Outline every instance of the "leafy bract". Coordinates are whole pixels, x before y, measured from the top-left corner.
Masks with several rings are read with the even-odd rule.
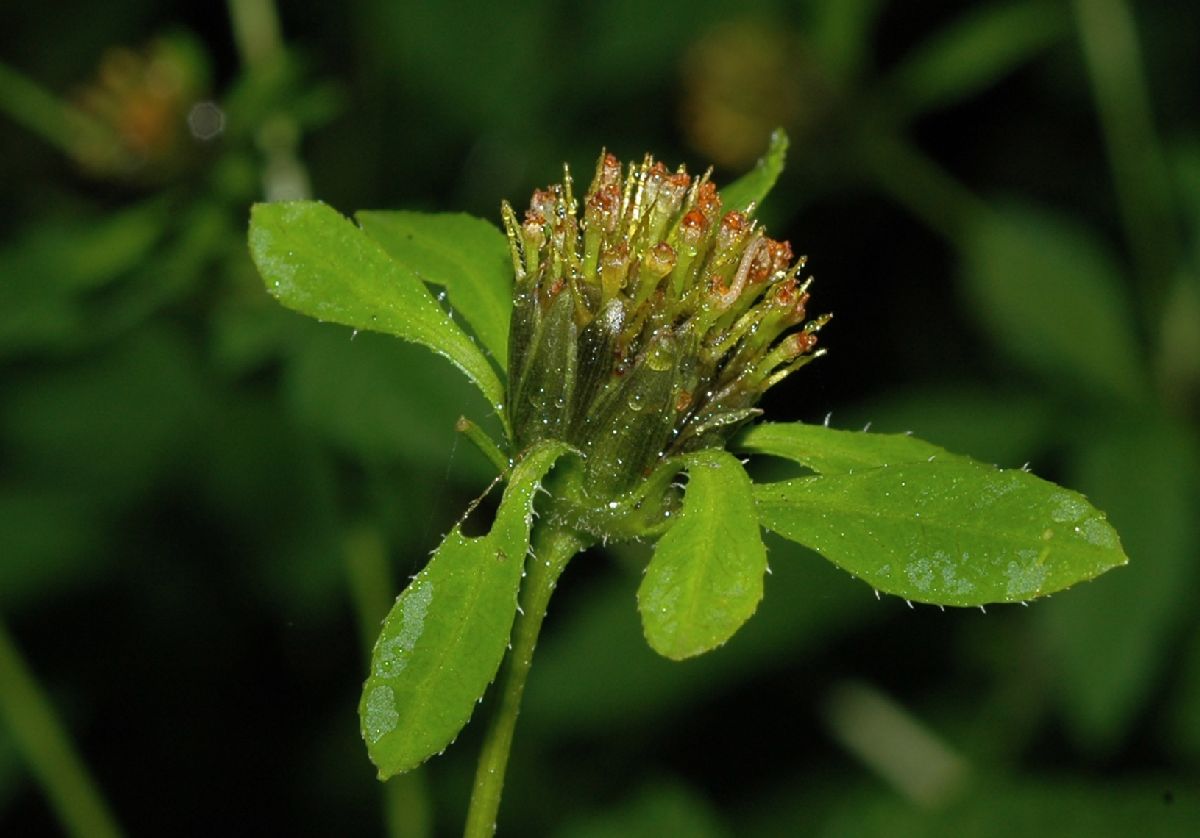
[[[350,221],[322,202],[295,201],[254,205],[252,211],[249,237],[251,254],[269,292],[289,308],[317,318],[357,328],[388,333],[425,346],[443,355],[465,372],[502,416],[503,385],[481,351],[439,305],[415,272],[391,258],[385,250]]]
[[[446,537],[427,566],[413,579],[388,614],[374,650],[359,709],[362,735],[381,779],[412,769],[447,746],[467,722],[477,702],[495,676],[505,652],[517,606],[517,596],[529,543],[533,498],[542,477],[568,447],[560,442],[539,443],[515,466],[490,533],[478,538],[466,538],[457,525]]]
[[[507,240],[498,228],[484,220],[464,213],[427,213],[408,211],[359,211],[355,217],[366,233],[375,240],[396,260],[424,281],[445,287],[452,309],[460,314],[501,367],[506,368],[508,331],[512,305],[512,264]]]
[[[753,506],[752,484],[737,458],[721,450],[707,450],[687,456],[688,484],[679,518],[660,539],[637,594],[645,637],[652,648],[666,657],[677,660],[701,654],[725,643],[755,611],[762,596],[766,557]]]
[[[1021,470],[999,470],[903,436],[883,445],[869,433],[848,434],[816,426],[794,432],[807,437],[808,450],[833,452],[833,456],[805,455],[822,474],[754,487],[760,523],[780,535],[811,548],[879,590],[920,602],[965,606],[1029,600],[1067,587],[1127,562],[1116,532],[1082,495],[1058,487]],[[915,451],[935,450],[932,457],[890,459],[885,447],[907,438]],[[861,457],[852,456],[855,440],[861,445]],[[786,428],[772,432],[784,436]]]
[[[851,473],[858,469],[877,467],[888,464],[958,460],[967,461],[965,457],[953,454],[937,446],[906,434],[874,434],[840,430],[797,422],[793,423],[764,423],[751,427],[737,438],[736,447],[745,452],[778,456],[795,461],[819,473]]]
[[[774,186],[783,170],[789,142],[786,132],[780,127],[772,132],[767,150],[763,157],[758,160],[752,170],[720,190],[723,208],[727,210],[739,210],[744,211],[752,204],[759,205]]]

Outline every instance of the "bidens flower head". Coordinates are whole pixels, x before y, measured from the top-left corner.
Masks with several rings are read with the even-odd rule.
[[[751,217],[753,207],[725,212],[709,173],[694,179],[682,166],[673,172],[649,156],[626,172],[613,154],[603,153],[579,214],[569,169],[561,183],[535,192],[522,221],[506,203],[503,214],[516,276],[510,336],[508,411],[518,450],[546,437],[566,441],[585,454],[585,491],[596,497],[625,493],[667,456],[720,445],[738,428],[762,411],[755,406],[765,391],[816,356],[817,333],[829,316],[805,322],[809,281],[799,278],[805,259],[794,259],[790,244],[770,239]]]

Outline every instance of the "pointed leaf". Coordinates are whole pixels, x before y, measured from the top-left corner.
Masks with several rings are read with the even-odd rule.
[[[687,457],[688,483],[679,519],[660,539],[637,594],[645,638],[660,655],[677,660],[701,654],[725,643],[755,611],[762,596],[766,557],[753,505],[752,484],[738,460],[722,450],[706,450]]]
[[[349,220],[321,202],[295,201],[255,205],[252,209],[249,239],[251,254],[269,292],[284,305],[309,316],[358,328],[388,333],[425,346],[448,358],[473,381],[502,416],[503,388],[494,370],[472,340],[450,319],[417,276],[397,262]]]
[[[426,213],[406,211],[358,211],[356,218],[368,236],[374,239],[398,262],[425,282],[445,287],[452,310],[460,314],[502,369],[506,369],[508,331],[512,305],[512,265],[507,238],[494,224],[463,213]]]
[[[876,588],[911,600],[948,605],[970,606],[996,602],[1017,602],[1052,593],[1127,562],[1116,532],[1082,495],[1053,485],[1021,470],[1001,470],[960,458],[865,469],[843,474],[802,478],[754,487],[761,524],[783,536],[809,547]]]
[[[837,430],[823,426],[797,423],[762,423],[746,430],[736,438],[735,447],[744,452],[778,456],[795,461],[821,474],[852,473],[857,470],[904,463],[968,460],[908,434],[882,434]]]
[[[766,154],[759,159],[752,170],[720,190],[723,208],[728,211],[735,210],[745,211],[751,204],[760,205],[775,184],[783,170],[789,142],[786,132],[780,127],[772,132]]]
[[[517,605],[517,595],[529,542],[533,497],[541,479],[557,458],[570,449],[565,444],[547,442],[534,447],[513,471],[490,534],[479,538],[465,538],[457,526],[449,533],[427,566],[416,576],[395,603],[376,642],[359,709],[362,734],[381,779],[412,769],[447,746],[468,721],[477,702],[494,678],[506,650]]]

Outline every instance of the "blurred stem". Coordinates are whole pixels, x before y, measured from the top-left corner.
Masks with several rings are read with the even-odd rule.
[[[474,787],[467,816],[464,838],[487,838],[494,835],[507,764],[521,702],[534,651],[551,595],[569,560],[587,546],[582,538],[572,531],[539,525],[534,532],[533,546],[521,592],[521,607],[515,622],[503,677],[500,704],[490,722],[477,768]]]
[[[111,137],[111,132],[105,126],[0,61],[0,111],[16,122],[68,155],[73,155],[78,149],[81,138],[88,136]]]
[[[274,201],[306,199],[311,195],[310,180],[306,169],[299,157],[300,126],[290,114],[278,112],[265,118],[257,133],[257,142],[264,155],[263,189],[266,200]],[[286,58],[277,11],[273,0],[227,0],[235,40],[241,60],[249,73],[267,74],[278,68]]]
[[[1170,180],[1164,154],[1155,132],[1146,79],[1133,17],[1125,0],[1076,0],[1074,6],[1084,55],[1099,114],[1125,232],[1138,274],[1154,288],[1156,301],[1160,305],[1179,258],[1180,246],[1172,205]]]
[[[987,204],[930,158],[901,138],[885,133],[872,133],[862,147],[860,157],[873,181],[894,200],[956,246],[962,245],[967,233],[989,210]]]
[[[358,621],[361,640],[368,661],[382,622],[391,606],[395,584],[387,561],[384,541],[375,528],[363,525],[351,530],[346,537],[343,552],[351,595]],[[385,822],[387,833],[392,838],[428,838],[432,833],[432,816],[424,770],[418,769],[388,779],[383,785]]]
[[[0,716],[7,720],[16,744],[42,788],[65,830],[72,835],[94,838],[114,838],[123,834],[109,810],[82,760],[78,755],[47,697],[36,682],[1,620],[0,622]]]

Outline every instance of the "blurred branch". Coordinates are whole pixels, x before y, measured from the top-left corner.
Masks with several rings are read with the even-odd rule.
[[[1136,268],[1143,280],[1153,284],[1159,304],[1178,263],[1180,244],[1172,203],[1168,168],[1155,130],[1134,20],[1125,0],[1076,0],[1075,9],[1080,37],[1114,177],[1120,212]]]
[[[123,834],[106,805],[96,785],[45,695],[36,682],[2,622],[0,622],[0,714],[8,723],[17,746],[50,802],[64,828],[69,834],[91,838],[114,838]]]
[[[351,530],[345,537],[343,552],[350,591],[358,622],[363,645],[368,660],[382,622],[391,606],[395,584],[387,561],[385,544],[375,528],[363,525]],[[432,834],[432,820],[424,772],[417,769],[388,779],[383,785],[385,821],[390,838],[426,838]]]
[[[310,179],[298,153],[301,129],[293,115],[279,112],[264,120],[257,133],[257,142],[264,155],[263,189],[266,200],[274,201],[306,199],[311,195]],[[265,72],[285,59],[285,48],[282,40],[278,16],[273,0],[227,0],[235,41],[242,61],[249,73]]]
[[[81,138],[102,138],[115,142],[110,131],[102,124],[6,65],[0,62],[0,110],[11,119],[65,153],[72,156],[78,152]]]

